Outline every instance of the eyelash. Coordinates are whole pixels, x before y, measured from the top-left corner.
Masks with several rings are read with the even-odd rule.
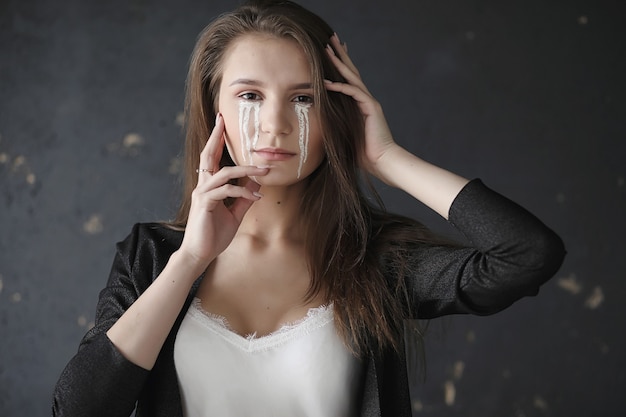
[[[250,92],[247,92],[240,94],[239,97],[245,100],[250,101],[255,101],[260,99],[260,97],[258,94]],[[248,96],[254,96],[254,98],[250,97]]]
[[[309,96],[305,95],[299,95],[294,99],[298,99],[303,98],[304,100],[305,101],[297,100],[298,103],[310,104],[313,104],[313,98]]]
[[[251,92],[246,92],[239,95],[240,98],[247,101],[257,101],[261,99],[261,97],[259,94]],[[292,100],[298,103],[308,104],[312,104],[313,102],[313,98],[307,95],[298,95]]]

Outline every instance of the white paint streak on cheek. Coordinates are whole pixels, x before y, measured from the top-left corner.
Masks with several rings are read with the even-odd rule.
[[[241,147],[242,157],[246,162],[246,154],[245,149],[247,148],[248,136],[248,132],[246,128],[249,117],[250,109],[249,103],[243,102],[239,102],[239,131],[240,141]]]
[[[309,132],[310,126],[309,122],[308,111],[310,107],[310,104],[305,104],[295,103],[295,110],[298,118],[299,132],[299,141],[300,157],[297,175],[297,179],[301,177],[302,168],[307,159],[308,155],[309,139]]]
[[[260,123],[259,121],[260,103],[256,102],[251,102],[241,101],[239,104],[239,128],[241,147],[241,151],[243,162],[252,164],[252,151],[257,144],[258,143]],[[254,111],[253,118],[254,116],[254,133],[250,136],[250,116],[252,111]]]
[[[260,104],[259,102],[255,102],[254,104],[253,102],[254,112],[254,132],[253,145],[251,149],[249,149],[250,161],[252,161],[252,149],[256,149],[258,143],[260,132],[260,120],[259,116],[260,112]]]

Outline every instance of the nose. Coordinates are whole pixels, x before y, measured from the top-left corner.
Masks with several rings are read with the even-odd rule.
[[[273,137],[279,137],[289,135],[293,129],[293,125],[292,125],[295,114],[293,107],[276,100],[270,100],[266,99],[261,106],[260,115],[260,130],[264,133]]]

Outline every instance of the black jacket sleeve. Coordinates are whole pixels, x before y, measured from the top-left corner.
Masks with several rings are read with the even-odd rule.
[[[56,385],[53,397],[53,416],[128,416],[132,414],[138,397],[149,375],[148,371],[130,362],[120,353],[105,333],[143,292],[160,272],[172,253],[179,244],[178,237],[172,232],[167,232],[162,226],[138,224],[124,241],[117,244],[117,250],[107,285],[100,294],[96,312],[95,326],[87,333],[81,342],[78,352],[70,361],[62,373]]]
[[[563,242],[558,236],[527,210],[485,186],[480,180],[474,180],[467,184],[455,199],[449,211],[449,222],[467,238],[470,247],[431,246],[425,245],[415,248],[409,261],[411,274],[406,279],[417,318],[432,318],[448,314],[467,313],[482,315],[493,314],[507,307],[520,298],[537,294],[540,286],[555,274],[561,266],[565,253]]]

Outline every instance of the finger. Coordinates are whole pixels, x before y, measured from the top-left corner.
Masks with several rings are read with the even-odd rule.
[[[327,52],[331,60],[340,73],[349,83],[357,86],[363,90],[369,92],[367,88],[361,79],[358,73],[349,68],[335,53],[332,47],[327,46]]]
[[[259,192],[260,185],[255,182],[251,180],[248,180],[244,188],[251,192],[255,199],[249,198],[242,198],[236,199],[231,207],[231,211],[233,215],[237,221],[241,222],[245,214],[254,202],[263,197]]]
[[[213,189],[207,192],[202,192],[197,189],[192,192],[192,197],[197,207],[202,208],[208,212],[212,212],[227,199],[235,199],[235,203],[239,200],[247,200],[251,202],[259,200],[261,196],[258,192],[246,187],[228,183]]]
[[[223,118],[220,113],[218,113],[215,121],[215,125],[207,142],[200,156],[199,169],[207,170],[209,173],[213,173],[219,170],[219,163],[223,154],[224,142],[224,123]]]
[[[206,192],[235,180],[248,177],[263,176],[269,172],[270,167],[266,166],[256,167],[258,166],[229,166],[221,169],[213,174],[201,172],[200,175],[205,175],[208,177],[203,181],[199,181],[197,188],[200,192]]]
[[[331,45],[336,55],[350,70],[360,77],[360,73],[348,54],[347,49],[347,44],[341,42],[337,34],[335,32],[330,39]]]
[[[370,103],[374,104],[376,102],[369,92],[370,91],[364,90],[358,86],[346,83],[338,82],[333,82],[328,80],[324,80],[326,89],[330,91],[338,92],[352,97],[356,101],[359,103],[366,104]]]

